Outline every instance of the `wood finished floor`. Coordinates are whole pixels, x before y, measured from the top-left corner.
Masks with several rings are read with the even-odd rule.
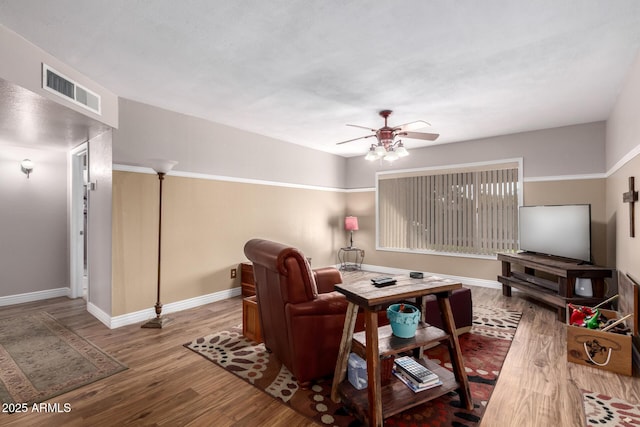
[[[0,414],[0,426],[113,426],[134,425],[157,426],[303,426],[312,425],[307,419],[183,346],[191,340],[241,323],[241,299],[237,297],[197,308],[171,314],[173,322],[163,330],[143,329],[137,324],[110,330],[86,312],[84,301],[61,298],[0,308],[0,319],[29,311],[47,311],[67,326],[128,366],[128,370],[52,399],[53,403],[70,403],[72,410],[68,413],[54,413]],[[640,381],[636,378],[621,376],[566,362],[565,329],[562,323],[558,322],[554,311],[514,292],[514,297],[505,299],[497,289],[471,287],[474,303],[520,310],[523,316],[482,422],[483,427],[506,426],[583,426],[581,388],[606,394],[633,402],[640,402]]]

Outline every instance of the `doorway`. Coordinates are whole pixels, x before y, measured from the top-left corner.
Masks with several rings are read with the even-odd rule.
[[[70,246],[71,250],[70,257],[71,298],[81,297],[88,301],[89,288],[88,271],[89,267],[88,250],[88,229],[87,224],[89,209],[89,166],[88,143],[86,142],[71,150],[71,207]]]

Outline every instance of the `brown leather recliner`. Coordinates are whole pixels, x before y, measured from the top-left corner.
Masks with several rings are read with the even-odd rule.
[[[334,290],[334,285],[342,282],[341,274],[336,268],[329,267],[312,270],[307,259],[298,249],[276,242],[260,239],[253,239],[245,244],[244,253],[253,264],[257,299],[263,337],[266,348],[274,354],[291,372],[302,387],[308,387],[313,380],[328,376],[334,373],[339,348],[346,314],[347,302],[344,296]],[[356,330],[362,330],[364,324],[362,313],[356,325]]]

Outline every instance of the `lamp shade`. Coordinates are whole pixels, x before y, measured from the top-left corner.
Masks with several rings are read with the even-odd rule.
[[[33,171],[34,167],[34,162],[29,159],[24,159],[21,163],[21,168],[22,172],[26,174],[29,178],[29,174]]]
[[[400,142],[395,150],[396,154],[397,152],[398,157],[404,157],[409,155],[409,153],[404,146],[402,142]]]
[[[153,168],[156,173],[161,173],[165,174],[169,172],[178,162],[177,161],[161,159],[148,159],[148,163],[151,168]]]
[[[345,230],[350,231],[354,231],[358,230],[358,218],[354,216],[349,216],[345,217]]]
[[[378,159],[378,155],[375,150],[375,148],[376,147],[372,146],[365,156],[365,159],[369,161],[373,161]]]
[[[399,157],[398,153],[392,148],[390,148],[387,153],[384,159],[390,162],[392,162],[398,159]]]

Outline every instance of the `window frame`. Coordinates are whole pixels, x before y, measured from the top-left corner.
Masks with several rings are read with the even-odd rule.
[[[375,243],[377,251],[381,251],[414,254],[421,254],[467,258],[488,259],[494,260],[498,258],[495,254],[490,255],[456,252],[449,252],[427,249],[396,248],[384,247],[380,246],[380,193],[379,188],[381,177],[387,177],[388,180],[390,175],[397,175],[397,177],[403,177],[418,176],[442,173],[448,173],[469,172],[495,170],[510,164],[517,164],[518,173],[517,192],[518,203],[517,208],[519,209],[523,204],[524,197],[523,192],[523,157],[502,159],[497,160],[446,165],[407,169],[383,171],[376,172],[375,183]],[[519,237],[517,240],[519,248]]]

